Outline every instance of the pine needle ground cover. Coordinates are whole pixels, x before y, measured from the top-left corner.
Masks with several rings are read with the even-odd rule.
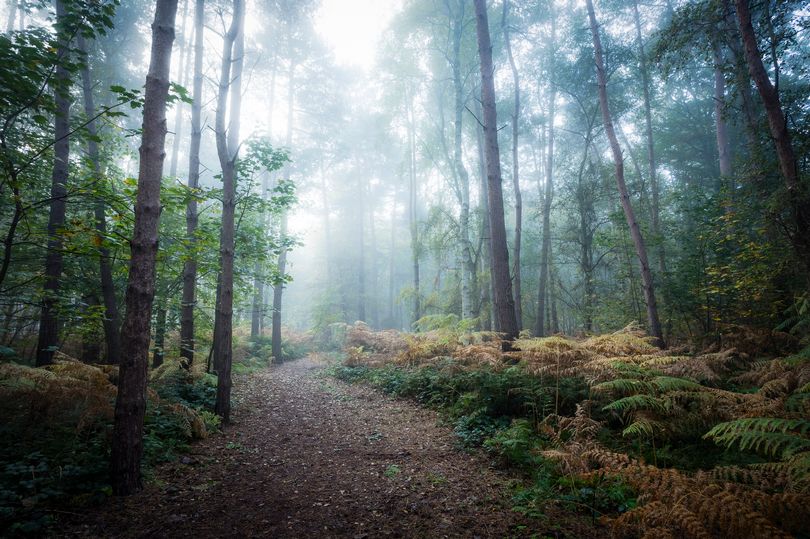
[[[504,352],[496,334],[468,332],[453,326],[412,334],[374,332],[360,322],[346,329],[345,359],[332,373],[342,380],[367,382],[395,396],[410,398],[443,411],[463,446],[481,446],[518,473],[513,496],[514,509],[541,518],[548,504],[557,504],[600,521],[617,537],[808,537],[810,530],[810,366],[807,351],[770,360],[736,348],[697,353],[684,348],[660,351],[635,327],[582,340],[555,337],[517,339],[512,351]]]

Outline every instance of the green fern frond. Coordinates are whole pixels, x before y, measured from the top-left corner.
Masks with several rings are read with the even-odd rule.
[[[664,376],[659,376],[653,379],[652,383],[662,392],[677,391],[698,391],[704,388],[702,385],[693,381],[683,378]]]
[[[810,440],[806,436],[810,428],[810,421],[799,419],[792,420],[781,418],[746,418],[718,424],[704,435],[704,439],[712,439],[718,444],[729,448],[736,445],[742,450],[751,450],[783,459],[788,459],[795,455],[810,450]]]
[[[622,435],[626,437],[629,436],[652,437],[658,431],[663,430],[663,425],[659,422],[653,421],[646,419],[638,419],[622,431]]]
[[[622,378],[604,382],[593,386],[593,390],[600,391],[610,392],[623,395],[630,395],[642,393],[650,393],[655,388],[650,383],[643,380],[628,378]]]
[[[647,410],[662,413],[668,411],[668,406],[666,402],[652,395],[640,394],[625,397],[617,400],[603,407],[604,411],[615,411],[625,413],[629,411],[642,410]]]

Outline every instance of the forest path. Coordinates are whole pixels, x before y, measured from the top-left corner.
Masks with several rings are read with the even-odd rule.
[[[392,399],[368,387],[342,383],[323,374],[325,364],[311,357],[275,366],[237,381],[235,399],[238,403],[232,424],[222,436],[213,436],[193,446],[190,456],[158,470],[156,480],[140,495],[113,500],[78,523],[61,528],[64,536],[121,537],[314,537],[503,537],[527,534],[522,516],[512,511],[504,494],[506,477],[494,470],[482,456],[467,454],[455,448],[451,430],[438,424],[437,414],[405,401]]]

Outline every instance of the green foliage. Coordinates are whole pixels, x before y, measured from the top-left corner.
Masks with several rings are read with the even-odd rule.
[[[524,469],[534,468],[542,464],[543,459],[536,453],[540,447],[540,439],[530,421],[525,419],[514,419],[508,428],[500,430],[484,441],[483,445],[487,450],[496,455],[506,464]]]
[[[729,448],[736,446],[742,451],[750,450],[781,459],[788,459],[800,453],[810,451],[810,421],[801,419],[765,418],[744,418],[718,424],[703,436]]]

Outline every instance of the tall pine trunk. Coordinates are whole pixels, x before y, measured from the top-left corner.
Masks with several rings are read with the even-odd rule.
[[[546,175],[545,189],[543,196],[543,227],[540,264],[540,273],[538,287],[538,303],[535,327],[535,336],[542,336],[546,335],[546,309],[547,291],[550,272],[549,270],[551,251],[551,239],[550,218],[553,196],[553,177],[555,132],[554,128],[556,96],[556,87],[554,82],[555,74],[556,32],[556,19],[553,11],[551,15],[551,31],[549,43],[549,84],[548,107],[548,133],[545,171]]]
[[[480,191],[481,195],[480,208],[482,216],[480,246],[481,254],[479,258],[482,269],[480,273],[483,277],[483,282],[479,281],[480,291],[479,317],[481,318],[481,328],[488,331],[493,329],[498,332],[498,321],[494,314],[494,308],[490,299],[494,296],[491,277],[489,273],[492,263],[490,244],[491,238],[489,216],[489,206],[487,192],[486,162],[484,149],[483,130],[479,125],[475,130],[478,158]],[[480,119],[483,115],[480,101],[476,99],[474,103],[476,117]]]
[[[616,180],[622,206],[640,265],[642,282],[646,305],[649,332],[660,348],[665,346],[659,319],[652,276],[649,265],[646,246],[637,220],[634,213],[624,178],[624,168],[622,152],[615,132],[608,104],[607,84],[600,38],[592,0],[586,0],[594,49],[600,105],[605,131],[609,140],[616,171]]]
[[[512,131],[512,162],[513,172],[512,176],[515,201],[515,222],[513,256],[513,277],[515,312],[518,330],[523,326],[522,320],[521,271],[522,216],[522,198],[519,179],[519,126],[520,102],[520,84],[519,75],[512,51],[507,17],[509,8],[509,0],[504,0],[502,22],[504,41],[513,81],[514,91],[514,105],[511,117]]]
[[[461,288],[462,318],[467,319],[474,318],[474,298],[476,275],[475,263],[473,259],[470,237],[470,195],[469,174],[463,162],[462,148],[463,112],[465,107],[464,92],[464,85],[461,74],[461,43],[463,35],[464,9],[465,3],[463,0],[458,3],[458,11],[452,17],[451,27],[452,33],[452,50],[451,65],[453,80],[454,102],[453,162],[459,186],[460,200],[459,233],[461,252]]]
[[[645,124],[645,133],[650,183],[652,198],[651,210],[652,224],[652,232],[657,241],[661,242],[657,250],[659,271],[661,279],[665,278],[666,267],[666,257],[660,223],[660,195],[657,171],[657,167],[652,126],[652,120],[649,73],[647,65],[638,7],[638,0],[633,0],[634,19],[639,60],[639,66],[642,82]]]
[[[494,83],[494,69],[492,61],[492,49],[485,0],[474,0],[476,15],[478,46],[480,60],[481,90],[483,113],[485,151],[487,170],[487,195],[489,204],[490,242],[492,261],[492,273],[495,313],[499,323],[499,330],[508,341],[518,337],[519,330],[515,314],[515,307],[512,291],[505,223],[499,148],[497,136],[497,120]]]
[[[218,156],[222,170],[223,196],[222,219],[220,233],[220,288],[215,315],[214,338],[215,344],[213,360],[217,376],[217,387],[215,411],[226,425],[230,419],[230,407],[232,354],[233,300],[234,283],[236,164],[239,139],[239,126],[241,107],[241,79],[244,55],[244,0],[233,0],[233,11],[231,25],[223,40],[223,49],[215,125],[215,136]],[[229,120],[226,129],[226,112]]]
[[[107,245],[106,206],[103,197],[97,197],[94,203],[94,214],[99,260],[100,281],[105,314],[103,322],[106,348],[107,363],[118,363],[120,356],[120,320],[112,271],[111,254]],[[94,103],[89,62],[83,66],[81,73],[85,116],[88,122],[86,126],[88,135],[87,148],[94,183],[104,181],[101,166],[98,145],[96,138],[98,134],[95,118],[97,114]],[[84,36],[78,35],[77,40],[78,48],[86,54],[88,52]]]
[[[420,282],[419,249],[419,244],[417,210],[417,194],[418,190],[416,174],[415,117],[413,109],[413,99],[411,95],[408,111],[408,150],[409,172],[409,203],[408,208],[411,254],[413,286],[413,299],[412,324],[422,317]]]
[[[126,354],[121,356],[118,390],[115,407],[111,462],[111,483],[115,495],[128,495],[140,490],[142,486],[140,467],[143,450],[143,426],[146,404],[145,398],[147,377],[151,313],[155,290],[155,272],[160,211],[160,187],[165,156],[166,120],[166,103],[169,87],[169,76],[177,0],[158,0],[152,30],[151,59],[145,87],[142,134],[138,182],[128,284],[125,303],[126,307],[121,336],[121,345]]]
[[[194,334],[194,312],[196,304],[197,254],[196,247],[197,241],[196,234],[198,223],[197,200],[193,197],[188,200],[186,211],[186,236],[188,244],[188,255],[185,261],[182,275],[183,285],[180,320],[181,364],[188,369],[193,363],[196,344]],[[204,34],[205,0],[195,0],[195,27],[193,93],[189,155],[188,186],[190,190],[198,190],[200,171],[200,149],[202,132],[201,123],[203,71],[202,70]]]
[[[58,345],[59,332],[58,307],[58,300],[63,263],[63,248],[62,233],[66,216],[66,187],[69,170],[69,150],[70,76],[65,65],[69,60],[69,44],[64,28],[60,28],[57,50],[58,61],[55,69],[54,82],[54,99],[55,107],[52,179],[50,195],[50,205],[47,229],[48,242],[45,263],[45,278],[41,308],[36,358],[36,366],[50,365]],[[68,14],[63,0],[56,0],[57,23],[64,26]]]
[[[282,246],[278,257],[278,275],[282,280],[273,286],[273,300],[271,326],[271,347],[272,355],[276,361],[282,361],[282,333],[281,329],[282,321],[283,294],[284,284],[283,280],[286,273],[287,249]],[[291,59],[288,73],[287,116],[287,128],[285,140],[286,149],[290,150],[292,145],[295,95],[295,73],[296,63]],[[288,214],[286,209],[282,211],[280,227],[280,239],[283,243],[286,238],[288,230]],[[290,169],[288,165],[285,169],[285,181],[290,182]]]

